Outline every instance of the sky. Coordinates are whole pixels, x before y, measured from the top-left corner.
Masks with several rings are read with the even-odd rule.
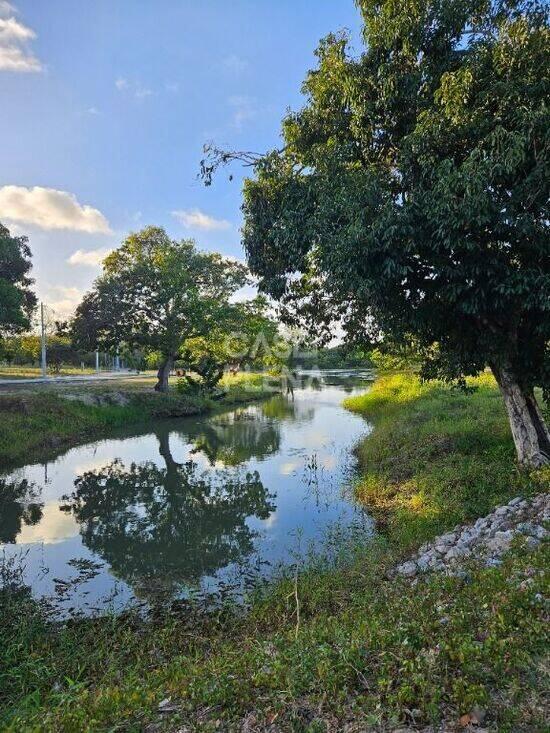
[[[221,147],[265,151],[280,144],[280,122],[288,108],[297,109],[304,103],[299,90],[308,69],[315,67],[314,51],[320,38],[330,32],[348,28],[356,49],[360,42],[360,21],[353,0],[76,0],[0,0],[0,93],[3,104],[0,127],[0,221],[16,235],[27,234],[33,255],[33,274],[37,295],[61,317],[69,315],[100,272],[101,257],[124,240],[127,234],[150,224],[163,226],[174,239],[193,237],[201,248],[243,259],[240,241],[242,169],[233,168],[233,181],[222,171],[208,188],[197,179],[203,144],[211,140]]]

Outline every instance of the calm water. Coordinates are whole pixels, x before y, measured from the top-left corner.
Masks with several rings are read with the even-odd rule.
[[[37,595],[57,595],[63,605],[88,612],[107,607],[118,608],[131,601],[171,597],[241,587],[253,578],[270,575],[282,563],[294,562],[306,553],[326,545],[327,536],[346,528],[369,532],[370,520],[352,500],[350,485],[353,474],[352,446],[370,429],[363,419],[344,410],[340,403],[347,395],[364,391],[371,377],[367,372],[327,371],[314,376],[305,372],[293,400],[279,395],[265,401],[211,416],[158,422],[138,431],[128,431],[71,449],[48,464],[32,464],[0,477],[0,542],[5,555],[23,559],[26,581]]]

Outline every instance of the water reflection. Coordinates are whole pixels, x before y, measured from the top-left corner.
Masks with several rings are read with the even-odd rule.
[[[179,586],[196,584],[203,575],[210,575],[231,563],[238,563],[252,551],[256,532],[244,521],[250,517],[266,520],[275,507],[257,472],[219,471],[215,473],[200,470],[196,462],[189,460],[179,464],[174,460],[170,448],[168,431],[156,431],[164,467],[149,461],[127,465],[116,459],[104,468],[86,472],[75,480],[75,491],[64,499],[62,510],[73,514],[79,524],[81,537],[86,547],[109,564],[112,573],[132,586],[137,596],[145,597],[162,592],[172,594]]]
[[[319,547],[334,524],[348,528],[358,523],[369,532],[370,522],[346,490],[353,472],[352,446],[369,429],[364,420],[341,407],[346,393],[363,391],[370,375],[338,372],[313,372],[300,375],[292,396],[280,396],[214,415],[162,421],[140,428],[114,432],[104,439],[68,450],[45,466],[33,463],[0,478],[0,542],[8,556],[23,552],[27,568],[25,577],[37,595],[51,595],[62,580],[71,586],[86,571],[82,586],[66,601],[87,612],[110,607],[120,608],[137,597],[151,599],[163,595],[185,594],[195,587],[204,593],[235,585],[235,589],[247,573],[267,575],[281,563],[296,562],[297,548]]]
[[[38,524],[42,518],[44,504],[40,501],[41,489],[35,484],[25,479],[9,481],[0,478],[0,543],[14,543],[24,527]]]
[[[209,464],[213,466],[218,462],[228,466],[236,466],[250,459],[262,459],[278,451],[280,447],[280,428],[278,424],[268,420],[262,420],[258,414],[246,409],[239,409],[231,413],[217,416],[197,425],[195,430],[187,431],[185,436],[194,446],[192,453],[202,453],[208,460]]]

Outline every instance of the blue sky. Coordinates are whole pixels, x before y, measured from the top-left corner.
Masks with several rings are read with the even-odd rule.
[[[307,70],[314,65],[314,50],[320,38],[329,32],[348,27],[357,46],[359,42],[359,17],[352,0],[79,0],[0,0],[0,94],[5,106],[0,121],[0,220],[16,233],[28,234],[32,250],[37,293],[61,315],[71,310],[99,272],[97,262],[102,253],[120,243],[127,233],[148,224],[163,225],[173,237],[194,237],[201,247],[240,257],[240,171],[236,169],[233,183],[222,173],[208,189],[196,180],[203,143],[210,139],[223,146],[263,151],[277,144],[281,119],[287,108],[301,105],[300,86]]]

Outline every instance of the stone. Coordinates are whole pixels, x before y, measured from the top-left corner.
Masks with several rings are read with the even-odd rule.
[[[479,556],[487,567],[495,567],[501,564],[500,556],[508,550],[515,536],[522,534],[524,545],[529,548],[534,548],[550,536],[550,532],[542,525],[544,517],[550,517],[550,496],[542,494],[528,501],[518,496],[512,499],[505,505],[497,507],[492,513],[477,519],[472,525],[457,525],[454,530],[438,537],[431,543],[424,543],[417,553],[408,561],[396,568],[397,573],[411,578],[421,572],[442,571],[449,575],[459,575],[465,571],[459,561],[475,554]],[[417,583],[418,577],[412,581]]]
[[[159,703],[158,708],[158,712],[163,713],[168,713],[173,712],[177,710],[177,706],[172,702],[171,698],[166,698]]]
[[[406,577],[411,577],[415,575],[417,571],[417,567],[415,562],[410,561],[398,566],[398,573]]]
[[[444,557],[448,560],[454,560],[468,555],[470,552],[468,548],[458,545],[449,550]]]

